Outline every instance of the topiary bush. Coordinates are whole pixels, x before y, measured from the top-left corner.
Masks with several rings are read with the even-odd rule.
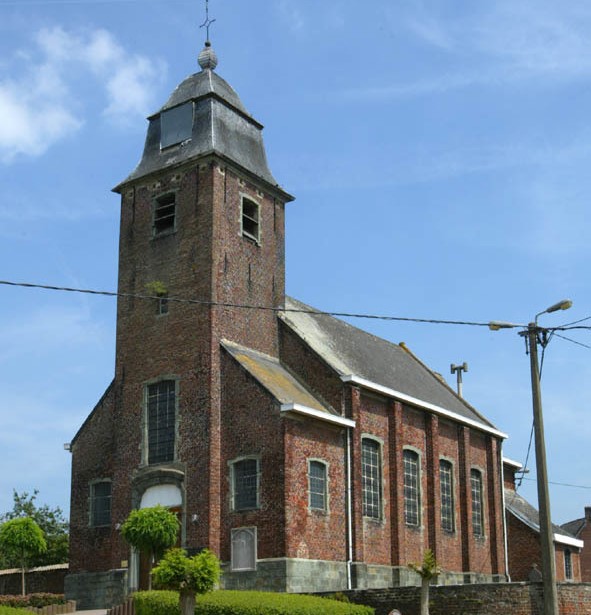
[[[267,592],[219,590],[197,597],[195,615],[374,615],[374,609],[367,606],[352,604],[314,596]],[[151,591],[149,592],[138,592],[133,596],[137,615],[180,615],[177,591]]]

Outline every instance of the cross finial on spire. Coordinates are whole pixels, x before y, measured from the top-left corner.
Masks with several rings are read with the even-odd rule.
[[[209,0],[205,0],[205,9],[206,17],[204,22],[200,26],[200,28],[206,27],[206,44],[210,42],[209,37],[209,29],[212,24],[217,20],[215,19],[210,19],[209,16]]]
[[[212,70],[217,66],[218,60],[216,55],[211,46],[211,43],[209,39],[209,27],[217,20],[209,18],[209,0],[205,0],[206,19],[200,26],[200,28],[206,27],[206,40],[204,49],[200,53],[198,57],[198,63],[203,70],[207,69]]]

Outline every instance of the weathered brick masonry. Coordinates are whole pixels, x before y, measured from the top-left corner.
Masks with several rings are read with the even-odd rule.
[[[405,348],[377,338],[285,296],[284,206],[293,198],[278,185],[267,166],[259,123],[247,113],[235,92],[215,72],[210,48],[204,49],[202,71],[185,79],[150,121],[143,158],[137,168],[115,189],[121,196],[116,362],[113,382],[72,441],[71,574],[67,586],[72,597],[86,596],[85,608],[102,607],[146,581],[142,560],[122,540],[118,528],[132,509],[162,503],[180,514],[182,546],[194,550],[207,546],[221,557],[224,567],[223,585],[289,591],[313,591],[415,584],[407,566],[431,547],[447,571],[444,581],[504,580],[503,523],[500,477],[502,434]],[[453,527],[442,528],[440,466],[442,459],[451,466],[447,516]],[[417,463],[408,469],[404,461],[409,450]],[[413,520],[406,515],[409,505],[417,512]]]
[[[434,586],[430,588],[430,615],[543,615],[543,591],[541,583],[505,583],[498,584],[451,586]],[[420,593],[418,588],[400,587],[382,590],[366,590],[345,592],[352,602],[376,608],[375,615],[387,615],[396,608],[402,615],[420,615]],[[559,615],[591,615],[591,584],[558,584]]]

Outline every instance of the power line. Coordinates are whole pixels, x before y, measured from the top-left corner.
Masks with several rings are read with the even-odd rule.
[[[591,490],[591,486],[566,483],[554,481],[547,481],[552,485],[568,487],[573,488],[578,488],[582,489]],[[525,480],[537,482],[537,478],[525,477],[522,479]]]
[[[314,315],[326,315],[353,318],[359,318],[392,321],[471,326],[488,327],[488,323],[481,322],[452,320],[417,318],[332,311],[325,311],[312,309],[290,308],[245,304],[241,304],[167,296],[169,302],[185,303],[199,305],[241,309],[262,310],[277,312],[285,312],[302,313]],[[106,291],[30,283],[0,280],[0,285],[27,288],[87,294],[103,296],[153,300],[159,300],[161,296],[154,294],[123,293],[111,291]]]
[[[585,344],[573,339],[557,333],[555,333],[556,337],[557,337],[588,349],[591,349],[591,345],[589,345]]]

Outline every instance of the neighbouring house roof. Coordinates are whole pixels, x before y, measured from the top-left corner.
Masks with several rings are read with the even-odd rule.
[[[505,488],[505,506],[508,511],[533,530],[539,534],[539,512],[526,500],[518,493],[514,490]],[[574,535],[557,525],[553,524],[553,537],[555,542],[571,546],[582,549],[584,545],[583,541],[577,539]]]
[[[264,387],[281,405],[281,411],[287,413],[294,413],[345,426],[354,426],[354,422],[338,414],[328,405],[319,400],[275,358],[223,339],[222,345],[234,359]]]
[[[507,437],[495,428],[493,424],[462,398],[403,345],[393,343],[368,333],[332,316],[321,313],[307,305],[287,296],[285,310],[280,315],[281,320],[292,330],[339,375],[343,381],[355,383],[409,403],[463,422],[502,437]]]
[[[566,531],[575,536],[578,536],[585,526],[586,519],[584,517],[582,518],[573,520],[569,522],[562,524],[561,527]]]

